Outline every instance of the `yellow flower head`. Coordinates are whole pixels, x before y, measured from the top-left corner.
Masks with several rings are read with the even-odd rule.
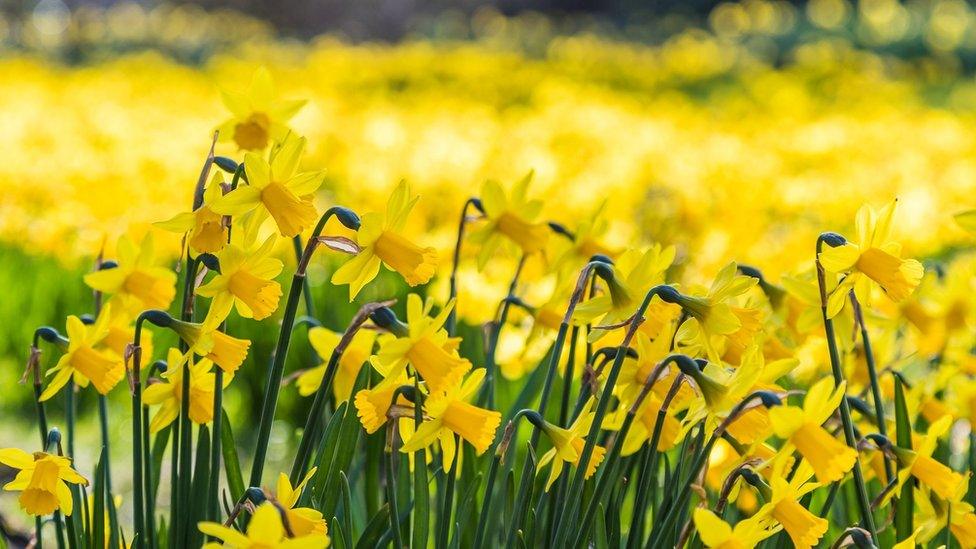
[[[721,357],[719,351],[728,339],[746,343],[754,338],[760,327],[754,323],[750,311],[733,305],[732,300],[746,293],[758,283],[758,279],[738,274],[736,262],[731,262],[722,268],[704,295],[681,295],[680,304],[690,316],[680,327],[677,338],[683,345],[703,348],[710,361],[717,362]]]
[[[237,549],[323,549],[329,545],[329,537],[323,532],[314,532],[300,536],[293,530],[295,537],[289,538],[278,509],[270,502],[265,502],[257,507],[248,524],[246,534],[214,522],[198,522],[198,529],[206,535],[216,538],[223,542],[222,547]],[[216,543],[206,544],[207,549],[215,549],[222,546]]]
[[[613,269],[614,276],[608,287],[607,293],[592,297],[576,307],[573,319],[576,324],[615,325],[626,321],[633,315],[644,296],[652,287],[664,283],[666,272],[673,262],[676,251],[673,246],[663,247],[659,244],[654,244],[642,252],[638,250],[626,250],[617,260]],[[664,325],[676,316],[677,307],[664,302],[658,297],[653,297],[645,316],[647,320],[641,329],[649,335],[656,335]],[[589,341],[594,342],[607,334],[607,330],[593,329],[590,334]]]
[[[604,214],[607,202],[603,201],[591,216],[581,221],[575,229],[572,240],[561,253],[555,262],[553,269],[559,273],[567,272],[571,273],[576,272],[595,255],[601,255],[612,258],[616,256],[617,252],[604,244],[602,240],[608,228],[608,223]],[[566,239],[554,239],[561,244]]]
[[[95,290],[112,295],[114,299],[121,300],[127,309],[137,313],[145,309],[167,310],[175,297],[176,274],[167,268],[156,266],[155,249],[152,233],[148,232],[138,248],[127,235],[119,239],[117,247],[117,267],[97,271],[84,275],[85,283]]]
[[[453,306],[453,302],[444,307],[435,318],[429,316],[433,304],[429,300],[425,305],[417,294],[409,294],[407,301],[407,330],[402,334],[385,334],[379,338],[379,349],[376,355],[371,358],[371,364],[386,378],[382,384],[396,380],[401,376],[409,363],[420,375],[431,393],[446,390],[457,385],[466,372],[472,368],[469,361],[459,356],[456,350],[459,340],[455,338],[450,338],[442,327]]]
[[[244,94],[227,90],[221,90],[224,104],[233,116],[219,127],[220,141],[233,140],[241,150],[256,151],[265,149],[273,141],[281,141],[290,131],[285,124],[305,105],[305,100],[276,101],[273,81],[267,68],[261,67],[254,72],[250,86]]]
[[[767,517],[758,515],[741,520],[733,527],[731,526],[710,510],[703,508],[695,508],[693,516],[694,523],[704,545],[711,549],[749,549],[755,547],[762,541],[781,530],[775,523]]]
[[[55,366],[47,371],[46,375],[56,374],[40,397],[41,402],[50,399],[72,378],[81,386],[87,386],[90,382],[100,394],[106,394],[125,376],[125,367],[122,358],[114,352],[100,347],[101,343],[109,333],[109,324],[112,312],[110,304],[105,306],[94,325],[86,325],[76,316],[69,316],[66,325],[69,340],[68,349]]]
[[[510,196],[506,195],[500,183],[490,180],[483,184],[480,197],[486,223],[471,234],[472,241],[481,245],[478,261],[479,270],[483,268],[499,246],[506,240],[513,242],[525,255],[543,251],[548,240],[550,230],[546,223],[536,221],[543,205],[541,200],[529,200],[526,195],[534,172],[530,172],[513,187]]]
[[[811,465],[819,482],[826,483],[840,480],[854,465],[857,459],[857,451],[836,438],[821,426],[836,410],[845,394],[846,383],[834,387],[833,377],[825,377],[811,387],[807,392],[802,409],[794,406],[778,406],[769,410],[769,417],[776,435],[789,441]]]
[[[953,420],[951,416],[945,416],[932,424],[916,450],[894,447],[894,451],[899,465],[898,478],[898,484],[893,492],[897,492],[907,480],[909,476],[914,477],[923,485],[929,488],[942,499],[955,503],[960,501],[966,493],[968,476],[955,471],[931,457],[940,439],[951,427]]]
[[[339,360],[338,367],[332,385],[332,389],[337,403],[349,399],[356,379],[364,363],[368,362],[377,335],[376,331],[363,329],[356,332],[351,341]],[[319,366],[306,370],[297,378],[296,383],[299,393],[303,396],[309,396],[316,392],[323,379],[329,358],[340,341],[343,335],[321,327],[314,327],[307,332],[309,340],[316,353],[324,362]]]
[[[842,283],[833,291],[844,295],[853,288],[861,302],[870,303],[870,281],[874,281],[893,301],[899,302],[907,298],[919,284],[924,273],[921,263],[913,259],[900,259],[901,245],[889,239],[890,231],[897,201],[894,200],[878,212],[868,205],[862,206],[855,219],[857,242],[849,242],[837,247],[825,246],[818,259],[826,271],[837,273],[849,273]]]
[[[88,481],[73,469],[69,458],[38,452],[31,454],[16,448],[0,449],[0,462],[19,471],[14,479],[3,487],[7,491],[20,491],[19,504],[26,513],[37,516],[50,514],[59,509],[65,516],[72,515],[72,495],[66,483],[88,485]]]
[[[209,207],[218,214],[240,216],[256,210],[261,215],[268,213],[274,220],[281,235],[290,238],[296,236],[316,222],[318,214],[311,197],[324,181],[322,172],[296,172],[306,144],[306,139],[289,133],[279,147],[271,151],[270,161],[255,153],[247,153],[244,160],[247,182],[229,193],[216,198]]]
[[[273,279],[281,272],[283,265],[281,261],[270,256],[275,243],[276,235],[270,235],[261,246],[249,251],[245,246],[231,244],[218,253],[220,273],[208,282],[197,289],[197,295],[214,298],[211,307],[215,316],[225,318],[232,306],[236,308],[241,317],[261,320],[271,315],[277,308],[282,292],[279,284]]]
[[[178,321],[174,321],[172,328],[189,347],[188,353],[192,353],[210,360],[225,372],[233,374],[240,367],[247,355],[251,342],[228,335],[218,329],[222,319],[210,311],[202,323],[194,323]]]
[[[124,357],[128,347],[133,342],[134,334],[134,320],[128,312],[121,307],[111,307],[110,303],[106,308],[105,314],[110,314],[108,332],[96,349],[110,351],[120,357]],[[153,332],[144,326],[142,330],[140,344],[144,361],[153,356]],[[125,366],[131,367],[130,363]]]
[[[220,251],[226,244],[229,230],[223,216],[213,211],[208,205],[223,195],[223,177],[220,171],[215,171],[204,193],[204,203],[198,208],[190,212],[182,212],[167,220],[154,223],[155,227],[168,231],[186,235],[186,244],[197,253],[214,253]]]
[[[322,513],[314,509],[305,507],[296,507],[303,490],[318,468],[312,467],[297,486],[292,486],[287,475],[280,473],[278,477],[276,499],[285,510],[286,518],[294,536],[298,538],[314,534],[319,535],[327,535],[328,531],[326,521],[323,517]]]
[[[551,461],[552,465],[546,485],[547,492],[558,477],[566,463],[577,465],[586,443],[585,437],[588,433],[596,414],[590,410],[594,400],[590,399],[577,418],[567,430],[545,422],[543,429],[552,442],[554,447],[543,455],[539,462],[539,470]],[[595,444],[585,474],[585,478],[591,477],[605,456],[606,448]]]
[[[363,389],[357,392],[354,401],[360,421],[367,433],[372,434],[381,428],[388,420],[387,414],[392,404],[393,396],[399,386],[407,384],[408,380],[405,373],[401,373],[395,382],[385,382],[371,389]],[[398,398],[398,404],[409,404],[401,394]]]
[[[475,395],[485,375],[485,369],[477,369],[472,372],[462,384],[431,393],[425,401],[425,419],[409,439],[405,441],[401,451],[409,453],[430,445],[436,440],[440,440],[444,454],[445,463],[453,463],[454,441],[455,434],[473,446],[479,455],[486,451],[493,441],[502,417],[499,412],[478,407],[467,402]]]
[[[360,251],[333,274],[332,283],[338,285],[349,284],[350,300],[354,299],[365,285],[377,277],[381,264],[392,270],[398,272],[410,286],[425,284],[434,276],[437,264],[437,255],[434,248],[418,246],[402,234],[411,211],[419,199],[419,195],[412,195],[406,181],[401,181],[390,196],[385,213],[371,212],[361,216],[361,225],[356,234],[356,241]]]
[[[149,428],[150,433],[155,433],[168,425],[178,417],[182,401],[182,386],[184,357],[177,348],[171,348],[168,353],[167,368],[160,382],[150,384],[143,393],[143,401],[146,406],[161,405],[152,418]],[[207,359],[201,359],[189,365],[190,383],[189,416],[195,424],[204,424],[213,420],[214,389],[215,377],[211,370],[212,362]],[[224,387],[231,382],[232,376],[227,376],[224,380]]]
[[[769,515],[780,524],[790,537],[796,549],[810,549],[816,546],[828,529],[828,521],[815,515],[803,506],[799,500],[807,493],[819,487],[818,483],[807,481],[813,473],[809,467],[801,463],[791,481],[785,480],[784,471],[774,472],[771,479],[772,493],[770,501],[758,511],[757,515]]]

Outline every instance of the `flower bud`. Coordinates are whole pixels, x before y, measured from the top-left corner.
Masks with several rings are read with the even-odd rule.
[[[361,221],[358,215],[350,209],[340,206],[334,206],[332,209],[336,218],[346,227],[352,230],[358,230],[361,225]]]
[[[408,331],[407,325],[400,321],[389,307],[383,306],[370,313],[370,319],[378,326],[400,337],[407,335]]]
[[[844,245],[847,242],[845,238],[839,234],[831,232],[825,232],[820,235],[820,240],[826,244],[832,247],[836,247]]]
[[[215,156],[213,160],[215,165],[216,165],[222,170],[228,173],[232,174],[236,172],[238,168],[238,163],[232,159],[227,157],[219,156]]]

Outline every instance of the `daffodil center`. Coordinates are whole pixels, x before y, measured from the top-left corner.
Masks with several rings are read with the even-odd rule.
[[[271,122],[269,117],[265,113],[256,112],[251,114],[248,118],[240,122],[235,125],[233,138],[238,147],[244,150],[262,150],[268,146]]]
[[[297,196],[282,183],[272,181],[263,188],[261,194],[261,201],[275,220],[282,235],[288,237],[294,237],[316,220],[317,214],[311,200],[306,200]]]
[[[541,250],[545,245],[548,235],[548,229],[542,224],[538,224],[530,223],[519,216],[506,211],[497,219],[496,224],[497,230],[517,244],[524,252],[529,253]]]
[[[385,263],[403,276],[409,285],[415,285],[427,282],[434,274],[436,255],[433,249],[420,247],[393,231],[383,231],[374,243],[373,248],[375,254]]]

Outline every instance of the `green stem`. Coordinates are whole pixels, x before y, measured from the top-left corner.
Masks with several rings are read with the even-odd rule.
[[[824,233],[818,239],[816,245],[816,262],[817,278],[821,303],[821,310],[834,380],[838,386],[845,381],[835,336],[833,322],[827,312],[827,295],[824,269],[819,259],[823,245],[826,240],[836,241],[843,238],[831,233]],[[860,463],[859,454],[853,466],[853,473],[863,525],[871,533],[872,539],[877,539],[877,533]],[[846,442],[849,447],[857,449],[857,441],[855,437],[853,424],[845,389],[845,394],[840,403],[840,411]]]
[[[219,489],[220,468],[222,447],[222,425],[223,377],[223,372],[222,368],[216,368],[215,372],[212,432],[210,466],[210,474],[208,492],[208,510],[206,515],[209,521],[218,521],[220,516]]]
[[[490,340],[486,355],[485,370],[486,368],[485,378],[481,388],[482,393],[478,399],[488,408],[493,409],[495,405],[495,376],[497,368],[496,357],[497,348],[502,330],[507,321],[511,304],[511,300],[514,296],[515,291],[526,261],[527,256],[523,254],[520,259],[509,285],[506,298],[502,301],[499,315],[492,327],[489,336]]]
[[[261,482],[267,454],[267,450],[276,409],[280,386],[298,306],[304,285],[307,266],[319,242],[318,238],[330,218],[341,211],[349,211],[340,207],[331,207],[323,214],[315,228],[294,273],[284,311],[277,343],[275,348],[272,366],[268,374],[262,406],[255,453],[250,478],[249,486],[261,486]]]
[[[877,425],[879,433],[887,437],[887,427],[885,417],[885,413],[871,341],[864,320],[863,311],[854,291],[850,290],[849,297],[856,321],[859,327],[867,369],[868,371]],[[891,482],[895,474],[892,462],[885,454],[883,459],[887,482]]]
[[[459,437],[455,435],[455,450],[449,470],[445,471],[446,479],[446,486],[443,497],[435,547],[439,549],[446,549],[448,545],[448,541],[451,528],[452,514],[454,499],[454,494],[457,474],[456,470],[459,456],[462,450],[462,441]]]
[[[480,209],[480,201],[476,198],[469,198],[465,203],[462,209],[458,225],[457,238],[453,254],[452,270],[449,279],[449,301],[455,299],[457,295],[457,283],[456,279],[460,258],[462,244],[468,213],[469,206],[474,205]],[[457,308],[455,306],[449,313],[445,323],[445,328],[448,334],[453,336],[456,331],[457,316],[456,315]]]
[[[131,379],[132,401],[133,486],[134,496],[133,508],[134,512],[134,536],[132,541],[134,549],[139,549],[144,546],[146,532],[144,528],[144,512],[145,508],[144,493],[144,470],[142,446],[143,439],[142,430],[142,415],[141,358],[142,353],[141,344],[142,325],[145,318],[144,313],[136,321],[133,342]],[[111,501],[108,505],[115,505]]]

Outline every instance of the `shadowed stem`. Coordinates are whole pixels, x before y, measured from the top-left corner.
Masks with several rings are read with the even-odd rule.
[[[495,376],[497,368],[496,357],[497,349],[502,329],[507,321],[512,299],[526,261],[527,256],[523,254],[520,259],[509,286],[507,295],[501,304],[500,312],[489,333],[489,343],[486,355],[485,367],[486,371],[484,382],[481,388],[481,394],[478,399],[485,407],[493,409],[495,401]],[[452,313],[457,309],[455,304]]]
[[[884,409],[872,345],[865,323],[862,309],[855,293],[852,289],[848,295],[853,309],[855,320],[859,327],[862,341],[865,360],[869,377],[877,426],[880,434],[887,436],[887,428]],[[886,479],[889,483],[894,477],[894,470],[890,459],[886,454],[883,458]]]
[[[473,205],[481,211],[481,201],[477,198],[469,198],[463,205],[458,225],[457,238],[453,254],[453,259],[452,268],[449,280],[449,295],[448,302],[457,297],[457,286],[456,277],[460,259],[461,250],[465,227],[468,220],[468,208]],[[445,328],[449,336],[455,335],[457,319],[455,306],[449,313],[445,323]]]

